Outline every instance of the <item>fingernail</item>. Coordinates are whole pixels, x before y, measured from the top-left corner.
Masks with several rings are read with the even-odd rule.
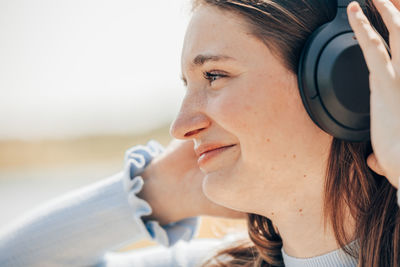
[[[360,10],[359,4],[356,2],[352,2],[351,4],[350,11],[356,13]]]

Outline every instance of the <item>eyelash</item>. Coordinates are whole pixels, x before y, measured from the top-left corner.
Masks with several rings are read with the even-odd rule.
[[[209,81],[210,84],[218,79],[214,79],[218,77],[221,78],[227,77],[227,75],[226,74],[219,71],[211,71],[207,72],[207,71],[203,73],[204,78]]]

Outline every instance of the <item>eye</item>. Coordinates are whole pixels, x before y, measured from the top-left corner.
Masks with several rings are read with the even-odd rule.
[[[223,78],[229,76],[225,73],[220,71],[211,71],[209,72],[204,72],[203,74],[204,78],[208,80],[210,83],[210,84],[215,81],[221,78]]]

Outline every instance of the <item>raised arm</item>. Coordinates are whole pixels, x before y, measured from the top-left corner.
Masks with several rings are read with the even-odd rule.
[[[189,240],[194,236],[198,223],[198,218],[189,218],[173,223],[161,226],[156,220],[142,220],[143,216],[152,214],[152,209],[148,202],[136,196],[141,191],[144,183],[143,178],[139,175],[151,161],[155,157],[162,152],[155,142],[151,141],[147,146],[136,146],[126,152],[124,170],[113,176],[66,194],[50,201],[25,215],[2,230],[0,234],[0,266],[81,266],[96,265],[101,263],[106,252],[116,249],[124,245],[144,238],[151,239],[165,246],[170,246],[180,239]]]

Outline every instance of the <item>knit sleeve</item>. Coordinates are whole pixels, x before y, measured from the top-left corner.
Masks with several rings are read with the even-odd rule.
[[[172,246],[178,239],[189,240],[194,236],[198,223],[198,218],[191,218],[161,227],[156,221],[144,222],[141,217],[151,214],[151,208],[146,201],[135,196],[143,187],[143,178],[137,174],[147,166],[155,154],[146,154],[142,147],[138,146],[127,153],[123,171],[112,176],[68,193],[51,200],[26,214],[2,229],[0,233],[0,266],[92,266],[102,264],[105,254],[142,239],[150,238],[166,246]]]

